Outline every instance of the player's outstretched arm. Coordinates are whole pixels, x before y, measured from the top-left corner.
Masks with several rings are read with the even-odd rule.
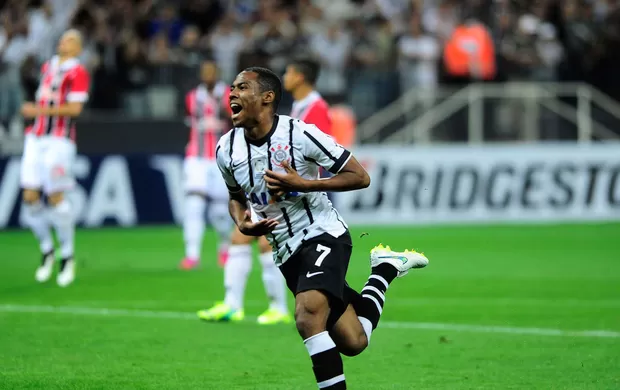
[[[293,192],[291,191],[304,192],[338,192],[351,191],[365,188],[370,185],[370,178],[367,172],[352,155],[347,162],[336,175],[326,179],[311,180],[302,178],[286,161],[282,164],[286,173],[279,173],[269,170],[265,170],[265,179],[268,189],[272,191]]]

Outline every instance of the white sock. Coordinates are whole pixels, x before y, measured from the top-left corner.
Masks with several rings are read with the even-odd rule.
[[[239,310],[243,308],[243,302],[245,289],[248,276],[252,266],[251,249],[251,245],[231,245],[228,252],[228,259],[224,268],[224,285],[226,292],[224,302],[234,309]]]
[[[373,330],[371,321],[368,319],[364,317],[359,317],[358,315],[358,320],[359,320],[362,326],[367,337],[367,342],[369,346],[371,335]]]
[[[284,313],[288,313],[287,299],[285,279],[276,265],[273,260],[273,254],[270,252],[260,254],[260,260],[262,267],[262,277],[266,293],[270,302],[270,307],[278,310]]]
[[[53,242],[50,224],[47,215],[46,210],[41,202],[39,201],[33,204],[25,203],[23,204],[24,214],[24,218],[26,223],[32,231],[39,242],[40,249],[43,254],[47,254],[53,250]]]
[[[55,229],[57,238],[60,245],[60,250],[62,258],[66,258],[73,257],[74,253],[74,245],[75,223],[71,207],[71,203],[65,199],[50,209],[50,217]]]
[[[192,194],[185,197],[185,210],[183,223],[183,227],[185,246],[185,257],[195,260],[199,260],[200,258],[205,227],[205,218],[206,201],[203,196]]]
[[[219,243],[218,251],[221,253],[222,251],[227,250],[229,244],[232,228],[234,223],[229,213],[228,202],[210,201],[207,207],[208,211],[209,221],[212,227],[215,231],[218,237]]]

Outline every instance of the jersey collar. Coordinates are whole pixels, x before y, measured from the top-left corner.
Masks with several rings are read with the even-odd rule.
[[[274,133],[278,125],[279,119],[279,115],[275,114],[273,122],[272,127],[268,133],[263,137],[260,139],[255,140],[247,137],[244,131],[244,137],[247,143],[257,146],[261,146],[271,138],[271,137]]]
[[[78,65],[80,61],[76,58],[70,58],[66,60],[61,64],[59,64],[60,60],[58,56],[57,55],[52,58],[51,62],[52,68],[61,70],[62,71],[67,71],[72,68]]]
[[[294,101],[293,103],[291,112],[295,114],[290,116],[298,117],[300,113],[316,101],[322,97],[317,91],[313,90],[307,96],[302,99],[298,101]]]

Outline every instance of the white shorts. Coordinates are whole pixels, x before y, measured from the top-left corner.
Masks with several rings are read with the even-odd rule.
[[[24,148],[21,164],[21,176],[20,180],[22,188],[26,189],[41,190],[46,194],[50,194],[67,191],[73,189],[75,185],[75,179],[73,169],[76,153],[76,146],[74,142],[67,138],[52,136],[42,136],[38,137],[32,134],[26,134]]]
[[[194,192],[203,194],[216,201],[227,201],[229,197],[227,188],[224,180],[215,161],[197,157],[186,157],[184,161],[184,188],[186,192]]]

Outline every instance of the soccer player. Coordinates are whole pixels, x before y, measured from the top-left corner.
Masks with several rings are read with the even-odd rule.
[[[282,322],[286,323],[290,321],[286,300],[285,281],[273,261],[272,250],[265,236],[257,237],[244,236],[235,226],[232,235],[228,263],[225,268],[226,299],[208,310],[199,312],[199,316],[206,320],[235,319],[243,319],[242,305],[245,288],[251,267],[251,243],[257,239],[260,252],[260,260],[263,270],[262,276],[265,289],[270,300],[270,307],[258,317],[258,322],[262,324],[274,324]],[[320,130],[329,135],[331,134],[331,121],[329,115],[329,106],[314,88],[320,69],[319,63],[311,59],[300,58],[293,61],[287,66],[284,78],[284,89],[291,93],[294,99],[291,116],[307,123],[316,125]],[[321,169],[321,177],[329,177],[328,171]]]
[[[295,318],[298,331],[310,355],[318,387],[324,389],[346,389],[341,353],[350,356],[358,355],[367,347],[372,331],[377,327],[385,300],[385,292],[394,279],[406,275],[410,269],[426,267],[428,259],[415,251],[395,252],[381,245],[373,248],[370,255],[371,273],[360,295],[346,284],[345,277],[352,248],[352,241],[346,224],[327,199],[325,191],[349,191],[367,187],[371,183],[368,174],[349,152],[316,127],[290,117],[275,115],[281,97],[282,86],[278,76],[266,68],[250,67],[239,73],[232,86],[230,100],[234,128],[221,138],[216,149],[216,161],[228,187],[230,214],[242,233],[251,236],[267,235],[274,249],[274,258],[295,298]],[[318,180],[318,167],[322,167],[335,174],[331,178]],[[257,213],[253,219],[249,210],[250,206]]]
[[[205,211],[209,215],[209,220],[219,237],[219,263],[223,263],[227,254],[229,237],[232,226],[228,212],[228,199],[227,190],[215,163],[215,147],[219,138],[228,126],[226,119],[230,117],[228,102],[229,86],[225,83],[218,80],[218,70],[214,61],[207,60],[202,62],[200,69],[201,83],[187,94],[185,100],[187,117],[190,127],[190,135],[184,162],[185,209],[183,223],[183,229],[185,245],[185,257],[180,264],[180,268],[190,270],[199,265],[205,226]]]
[[[319,93],[315,90],[314,86],[318,78],[320,70],[320,66],[318,62],[312,59],[300,58],[291,62],[287,67],[283,79],[283,83],[284,89],[292,94],[294,100],[290,116],[306,123],[315,125],[324,133],[331,135],[331,128],[332,124],[329,114],[329,106]]]
[[[21,167],[21,185],[23,189],[23,209],[25,221],[39,241],[39,247],[42,253],[42,263],[36,271],[35,277],[38,282],[45,282],[50,279],[54,266],[54,247],[51,229],[54,228],[60,247],[61,258],[59,271],[57,275],[57,284],[65,288],[75,280],[74,244],[75,222],[71,203],[65,198],[65,193],[74,187],[75,181],[72,170],[76,154],[75,133],[75,120],[81,113],[88,98],[90,79],[88,72],[80,63],[77,58],[82,49],[82,39],[80,33],[74,29],[63,33],[57,48],[57,55],[42,66],[40,84],[36,94],[36,102],[25,102],[22,108],[22,115],[27,119],[34,119],[34,124],[26,130],[25,141]],[[47,206],[42,203],[42,193],[46,194]]]

